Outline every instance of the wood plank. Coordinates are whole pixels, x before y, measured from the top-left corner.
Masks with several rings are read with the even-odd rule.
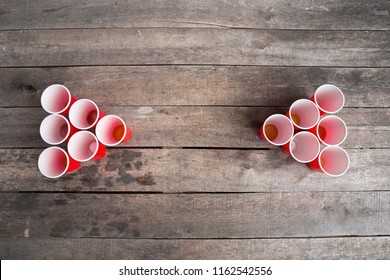
[[[331,1],[322,0],[313,2],[308,0],[293,2],[286,0],[272,1],[268,0],[258,1],[253,0],[239,1],[168,1],[114,1],[110,0],[86,2],[73,0],[64,2],[59,0],[51,1],[40,1],[24,5],[11,0],[7,0],[0,3],[0,26],[4,29],[66,28],[127,27],[226,27],[298,29],[366,29],[373,30],[378,29],[389,30],[388,20],[389,14],[388,2],[384,0],[369,2],[363,0],[353,1]]]
[[[313,172],[303,164],[298,163],[279,150],[238,150],[158,149],[109,149],[107,156],[101,160],[84,163],[80,169],[55,180],[46,178],[40,174],[37,168],[37,159],[42,149],[22,150],[7,149],[0,151],[0,184],[2,192],[29,191],[39,191],[52,192],[56,191],[77,192],[162,192],[166,193],[197,192],[283,192],[306,191],[369,191],[390,190],[390,149],[381,150],[379,149],[347,150],[351,160],[350,170],[340,178],[332,178],[324,174]]]
[[[310,98],[318,86],[327,83],[335,84],[343,90],[346,96],[346,107],[389,107],[390,101],[390,89],[390,68],[344,68],[302,67],[216,66],[135,66],[131,67],[121,66],[119,67],[70,67],[36,68],[0,68],[0,106],[40,106],[40,97],[44,89],[51,84],[61,83],[68,87],[78,98],[89,98],[100,104],[107,106],[130,105],[146,106],[163,105],[199,105],[260,106],[290,106],[292,102],[299,98]]]
[[[126,239],[85,239],[69,238],[65,239],[53,238],[44,239],[38,238],[0,238],[0,256],[1,260],[14,259],[40,259],[105,259],[116,260],[131,259],[135,260],[156,259],[205,259],[209,260],[222,259],[228,260],[269,259],[322,259],[327,260],[332,259],[341,260],[352,259],[359,260],[363,259],[372,260],[390,259],[390,237],[349,237],[344,238],[276,239],[259,239],[203,240],[154,240],[146,239],[142,240]]]
[[[226,147],[259,148],[274,148],[273,146],[260,140],[257,134],[262,122],[270,115],[276,113],[283,113],[287,112],[287,107],[219,107],[173,106],[146,106],[116,107],[100,106],[106,113],[119,115],[126,121],[133,130],[133,139],[122,146],[129,147]],[[344,108],[338,115],[345,120],[349,130],[349,134],[343,146],[347,148],[390,148],[390,108]],[[0,137],[0,148],[24,148],[43,147],[47,146],[40,137],[39,132],[40,121],[47,115],[42,108],[0,108],[0,126],[2,130]]]
[[[1,227],[0,238],[28,236],[32,238],[62,237],[137,238],[163,238],[167,239],[184,238],[224,238],[307,237],[374,236],[390,234],[390,191],[380,192],[316,192],[225,194],[74,194],[1,193],[0,198]]]
[[[133,28],[129,29],[83,29],[49,30],[0,31],[0,48],[2,56],[0,63],[1,67],[26,66],[52,66],[115,65],[139,65],[143,64],[154,65],[166,64],[181,65],[185,64],[216,65],[265,65],[288,66],[323,66],[372,67],[388,67],[390,63],[390,37],[387,32],[379,31],[302,31],[272,30],[181,28],[148,28],[140,29]]]

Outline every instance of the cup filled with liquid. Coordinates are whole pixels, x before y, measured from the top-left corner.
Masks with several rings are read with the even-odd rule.
[[[315,126],[318,122],[320,118],[320,112],[317,105],[312,101],[308,99],[298,99],[290,106],[289,110],[286,115],[290,118],[294,126],[295,130],[306,130],[311,128]]]
[[[267,118],[262,126],[259,130],[259,134],[260,138],[274,145],[278,146],[282,146],[290,141],[294,133],[294,127],[291,120],[287,116],[280,114],[274,114]]]
[[[132,135],[132,131],[119,116],[113,115],[106,115],[97,123],[95,132],[97,137],[100,142],[107,146],[115,146],[129,141]]]

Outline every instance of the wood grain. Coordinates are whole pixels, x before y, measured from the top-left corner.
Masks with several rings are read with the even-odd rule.
[[[120,239],[112,239],[44,238],[0,238],[0,256],[1,260],[14,259],[95,259],[118,260],[130,259],[134,260],[157,259],[186,259],[213,260],[217,259],[232,260],[287,259],[291,260],[304,259],[345,260],[349,259],[362,260],[390,260],[390,237],[349,237],[347,238],[321,238],[299,239],[292,238],[286,239],[245,239],[211,240],[190,239],[186,240]]]
[[[227,28],[240,27],[248,28],[297,29],[325,29],[390,30],[387,22],[389,15],[389,6],[386,0],[378,0],[372,3],[363,0],[353,1],[331,1],[322,0],[313,2],[309,0],[292,2],[287,0],[272,1],[268,0],[258,1],[253,0],[237,1],[176,1],[115,1],[111,0],[82,2],[74,0],[62,1],[58,0],[52,1],[36,1],[30,5],[21,5],[17,2],[10,0],[0,2],[0,25],[2,29],[70,28],[123,27],[223,27]]]
[[[133,138],[122,146],[129,147],[221,147],[238,148],[276,148],[258,138],[258,130],[264,120],[273,113],[287,113],[287,107],[208,107],[186,106],[152,106],[110,107],[102,105],[101,108],[108,114],[116,114],[122,117],[133,130]],[[390,120],[390,109],[384,108],[344,108],[338,115],[347,123],[349,134],[342,147],[351,148],[390,148],[390,132],[389,128]],[[0,134],[0,148],[30,148],[47,146],[40,137],[39,132],[40,123],[47,114],[42,108],[0,108],[0,126],[4,132]]]
[[[335,84],[342,89],[346,96],[346,107],[389,107],[390,101],[390,92],[389,68],[282,67],[235,66],[149,66],[117,67],[108,67],[0,68],[0,106],[13,107],[40,106],[40,97],[44,89],[48,86],[55,83],[61,83],[68,87],[77,98],[88,98],[106,106],[125,106],[129,105],[150,106],[160,105],[245,106],[290,106],[297,98],[308,98],[312,96],[318,86],[327,83]]]
[[[8,192],[28,191],[33,192],[41,191],[50,192],[60,191],[73,192],[146,192],[170,193],[227,192],[292,192],[321,191],[390,191],[390,149],[365,149],[347,150],[351,160],[350,170],[340,178],[333,178],[321,173],[313,172],[305,165],[297,162],[279,150],[224,150],[180,149],[109,149],[106,157],[102,160],[83,163],[81,168],[56,180],[46,178],[39,173],[37,166],[37,159],[42,149],[8,149],[0,151],[0,179],[1,191]]]
[[[379,31],[326,31],[272,30],[229,29],[181,28],[152,28],[132,29],[84,29],[0,31],[0,51],[3,58],[0,62],[0,67],[27,66],[70,66],[113,65],[156,65],[166,64],[179,65],[188,64],[211,65],[262,65],[285,66],[308,66],[389,67],[390,37],[387,32]]]
[[[275,237],[307,237],[374,236],[390,234],[390,191],[372,192],[317,192],[226,194],[70,194],[0,193],[1,232],[0,237],[19,237],[42,238],[57,237],[142,238],[252,238]]]

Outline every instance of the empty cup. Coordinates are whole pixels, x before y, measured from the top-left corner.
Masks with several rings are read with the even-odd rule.
[[[268,117],[265,121],[263,125],[259,130],[259,134],[260,138],[274,145],[278,146],[282,146],[290,141],[294,133],[294,127],[290,119],[284,115],[280,114],[275,114]]]
[[[304,131],[295,134],[292,138],[290,142],[282,146],[283,151],[291,155],[296,161],[303,163],[307,163],[313,161],[319,155],[320,149],[320,143],[318,139],[315,135],[310,132]]]
[[[41,96],[41,104],[44,110],[52,114],[56,113],[63,114],[68,114],[71,106],[77,99],[77,98],[73,96],[70,92],[65,86],[58,84],[53,84],[44,90]]]
[[[88,129],[92,128],[97,124],[98,120],[102,118],[105,114],[101,109],[100,110],[94,101],[87,99],[80,99],[75,102],[71,107],[69,111],[69,120],[76,128],[81,129]]]
[[[347,127],[344,121],[340,118],[331,114],[330,116],[326,116],[321,119],[317,125],[317,126],[310,130],[310,131],[316,135],[323,144],[328,145],[339,145],[344,142],[347,136]]]
[[[346,151],[342,148],[338,146],[327,146],[322,150],[317,158],[313,161],[308,164],[309,168],[315,171],[323,172],[328,175],[333,177],[337,177],[341,176],[346,173],[349,167],[350,163],[349,157]]]
[[[100,142],[107,146],[114,146],[119,144],[124,143],[130,140],[132,133],[131,129],[129,128],[121,118],[115,115],[108,115],[101,118],[97,124],[95,132],[97,137]]]
[[[42,139],[47,143],[51,145],[57,145],[69,140],[72,135],[77,132],[77,129],[72,125],[69,122],[64,116],[57,114],[53,114],[48,116],[41,122],[40,129],[40,134]]]
[[[57,147],[49,147],[42,152],[39,157],[38,162],[38,167],[41,173],[45,176],[49,178],[56,178],[60,177],[66,173],[76,170],[80,166],[80,162],[77,161],[70,157],[64,149]]]
[[[339,112],[343,107],[345,102],[345,98],[343,92],[337,87],[333,85],[329,84],[325,84],[320,86],[315,92],[314,96],[310,99],[316,103],[320,110],[321,115],[328,114],[333,114]]]
[[[100,143],[94,134],[89,131],[79,131],[74,134],[69,140],[68,145],[68,151],[71,157],[78,161],[83,162],[90,160],[95,160],[100,159],[104,157],[106,153],[106,147]]]

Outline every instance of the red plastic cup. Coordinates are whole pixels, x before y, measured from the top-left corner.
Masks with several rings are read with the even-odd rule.
[[[41,173],[45,176],[49,178],[56,178],[60,177],[65,174],[75,170],[80,167],[80,163],[72,158],[68,154],[64,149],[57,147],[49,147],[42,152],[39,157],[38,162],[38,167]]]
[[[318,108],[315,103],[308,99],[298,99],[291,105],[289,110],[286,115],[290,118],[294,126],[294,130],[304,130],[309,129],[315,126],[318,122],[320,118],[320,113]]]
[[[71,107],[69,113],[69,120],[76,128],[81,129],[89,129],[94,127],[97,123],[105,114],[96,104],[96,103],[91,100],[87,99],[80,99],[75,102]]]
[[[321,142],[326,145],[339,145],[344,142],[347,136],[347,127],[344,121],[340,118],[331,114],[330,116],[326,116],[321,119],[317,125],[317,126],[310,130],[314,134],[318,137]]]
[[[350,162],[349,157],[346,151],[342,148],[338,146],[327,146],[322,150],[317,158],[313,161],[308,164],[309,168],[316,171],[322,172],[328,175],[333,177],[337,177],[341,176],[346,173],[349,168]]]
[[[280,114],[275,114],[268,117],[265,121],[263,125],[259,130],[259,134],[260,138],[274,145],[278,146],[282,146],[290,141],[294,133],[294,127],[290,119],[284,115]]]
[[[64,116],[57,114],[53,114],[48,116],[41,122],[40,129],[40,134],[42,139],[47,143],[51,145],[57,145],[69,140],[72,135],[78,131]]]
[[[44,110],[51,114],[55,114],[55,113],[67,115],[72,104],[76,102],[77,98],[73,96],[70,92],[65,86],[58,84],[53,84],[45,89],[41,96],[41,104]]]
[[[308,163],[316,159],[319,154],[320,150],[320,143],[318,139],[315,135],[311,133],[306,131],[302,131],[295,134],[292,138],[290,142],[282,146],[283,151],[289,154],[297,161],[303,163]]]
[[[337,87],[333,85],[329,84],[325,84],[320,86],[315,92],[314,96],[312,96],[311,100],[316,103],[320,110],[320,115],[330,114],[334,114],[340,111],[343,107],[345,102],[345,98],[343,92]]]
[[[95,132],[97,137],[100,142],[107,146],[115,146],[122,143],[129,141],[132,135],[132,131],[125,123],[121,118],[115,115],[107,115],[100,120],[97,124]]]
[[[104,157],[106,153],[106,147],[100,143],[94,134],[89,131],[79,131],[74,134],[69,140],[68,145],[68,151],[71,157],[78,161],[83,162],[90,160],[96,160],[100,159]]]

